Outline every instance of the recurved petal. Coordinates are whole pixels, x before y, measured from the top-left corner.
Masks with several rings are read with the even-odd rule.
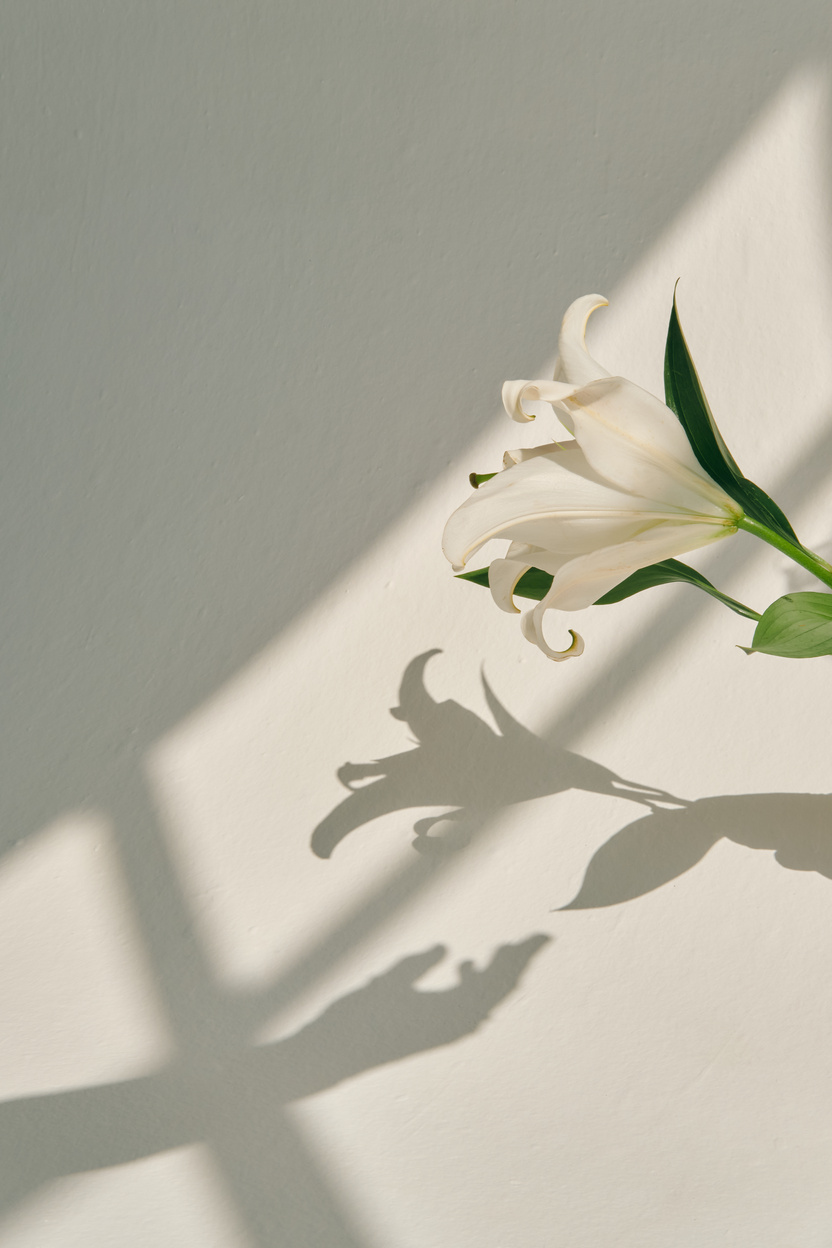
[[[555,574],[552,586],[539,608],[541,612],[554,608],[562,610],[580,610],[590,605],[636,570],[698,548],[731,534],[733,530],[720,523],[682,523],[662,522],[624,542],[577,556],[565,562]]]
[[[551,589],[541,602],[523,616],[521,627],[524,636],[549,657],[557,660],[579,655],[584,649],[582,639],[572,630],[573,645],[563,652],[554,651],[546,641],[543,630],[545,615],[552,609],[577,610],[593,604],[628,575],[637,569],[695,548],[729,534],[731,530],[723,526],[704,524],[661,524],[626,543],[569,560],[555,575]]]
[[[489,586],[493,600],[500,609],[510,614],[519,613],[519,609],[514,603],[513,592],[518,582],[522,577],[533,565],[506,558],[493,559],[489,566]]]
[[[504,467],[508,468],[525,461],[544,455],[555,454],[560,451],[568,449],[576,449],[577,443],[573,440],[567,440],[563,442],[554,442],[531,448],[520,448],[512,450],[508,450],[504,453],[503,460]]]
[[[528,564],[530,566],[542,566],[539,560],[544,557],[546,552],[536,545],[518,541],[512,541],[504,555],[506,559]]]
[[[623,378],[606,378],[594,382],[576,391],[565,401],[572,415],[576,438],[590,465],[603,479],[619,489],[695,513],[716,514],[738,511],[737,506],[700,467],[680,423],[671,411],[653,395]]]
[[[587,350],[585,336],[587,322],[592,312],[602,306],[607,306],[608,300],[596,293],[579,298],[570,305],[563,319],[558,344],[558,355],[554,375],[555,379],[582,386],[596,379],[610,376],[609,372],[594,359]]]
[[[571,628],[568,630],[572,638],[572,644],[564,650],[558,651],[549,646],[542,629],[544,611],[541,604],[523,615],[521,621],[521,630],[525,638],[535,644],[548,657],[556,661],[579,657],[584,652],[584,642],[581,636]]]
[[[525,410],[522,400],[533,401],[541,401],[558,404],[569,398],[574,393],[576,386],[564,383],[542,379],[536,380],[507,380],[502,386],[502,400],[506,411],[511,418],[518,422],[529,422],[535,419],[535,415]]]
[[[514,614],[520,612],[514,601],[513,593],[521,577],[532,568],[538,568],[553,575],[572,557],[568,555],[555,555],[536,546],[519,542],[512,542],[507,551],[505,557],[492,560],[489,566],[489,586],[495,603],[505,612]]]
[[[443,536],[443,549],[450,562],[459,570],[476,550],[491,538],[502,537],[534,545],[556,554],[579,554],[625,541],[654,522],[675,516],[674,508],[645,502],[607,486],[589,467],[580,448],[574,446],[549,455],[541,455],[507,469],[481,485],[449,518]]]

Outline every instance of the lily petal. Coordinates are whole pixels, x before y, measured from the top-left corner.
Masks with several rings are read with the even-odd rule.
[[[514,603],[513,592],[517,584],[524,574],[534,565],[506,558],[499,558],[491,561],[488,572],[488,581],[492,597],[496,605],[502,610],[511,614],[517,614],[520,610]]]
[[[552,586],[538,608],[542,613],[549,609],[579,610],[589,606],[633,572],[649,565],[701,547],[731,534],[733,530],[724,523],[682,523],[662,522],[625,542],[578,556],[563,564],[555,574]]]
[[[736,504],[700,467],[679,420],[659,399],[623,378],[605,378],[583,387],[565,401],[572,415],[574,431],[588,462],[602,478],[619,489],[641,497],[664,502],[682,510],[715,515],[738,510]]]
[[[573,439],[563,442],[554,442],[531,448],[521,448],[504,452],[503,459],[504,468],[508,468],[525,461],[544,455],[553,454],[566,449],[574,449],[578,445]]]
[[[504,558],[492,560],[489,566],[489,587],[494,601],[501,610],[511,614],[517,614],[521,611],[514,602],[513,592],[522,576],[532,568],[538,568],[553,575],[571,558],[567,555],[555,556],[539,547],[527,543],[513,542],[509,547]]]
[[[558,344],[558,358],[555,366],[554,377],[556,381],[562,381],[581,386],[597,379],[610,376],[609,372],[591,356],[586,346],[585,335],[587,322],[593,311],[602,306],[608,306],[608,300],[601,295],[591,294],[575,300],[568,309],[563,319]]]
[[[580,554],[628,540],[658,521],[676,519],[679,510],[671,504],[649,503],[611,487],[592,470],[578,445],[569,444],[555,453],[539,455],[505,470],[483,484],[448,518],[443,537],[443,552],[458,571],[471,555],[489,540],[498,536],[534,545],[551,554]]]
[[[573,395],[579,387],[575,385],[542,379],[536,380],[521,380],[506,381],[502,388],[502,399],[507,414],[514,420],[521,423],[534,421],[535,415],[526,411],[523,406],[523,399],[559,404]]]
[[[567,649],[560,651],[555,650],[549,646],[542,632],[542,625],[543,613],[539,607],[525,613],[521,619],[521,630],[525,638],[535,644],[548,657],[556,661],[560,661],[579,656],[584,652],[584,642],[581,636],[571,628],[568,630],[572,638],[572,643]]]
[[[549,572],[554,580],[544,599],[521,618],[523,634],[556,662],[582,653],[583,641],[572,629],[572,644],[563,651],[554,650],[544,638],[543,623],[549,609],[578,610],[590,605],[638,569],[697,548],[736,532],[742,511],[698,463],[681,423],[661,401],[624,378],[611,376],[588,352],[584,333],[590,314],[608,301],[592,294],[572,303],[562,322],[554,380],[511,380],[503,386],[503,401],[510,416],[520,422],[534,419],[525,402],[549,401],[561,422],[574,434],[574,441],[505,452],[503,471],[494,475],[448,519],[443,538],[443,550],[458,572],[474,552],[495,536],[511,541],[504,558],[491,561],[489,582],[493,598],[503,611],[516,613],[513,594],[519,580],[531,567]]]
[[[532,566],[543,566],[537,562],[539,558],[544,557],[546,553],[542,548],[528,543],[516,542],[512,542],[506,551],[505,558],[523,562],[527,562]]]

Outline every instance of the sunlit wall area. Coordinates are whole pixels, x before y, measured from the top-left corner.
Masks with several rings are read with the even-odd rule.
[[[591,349],[607,368],[661,394],[664,339],[674,284],[688,341],[722,430],[743,470],[779,501],[809,547],[832,553],[832,422],[828,18],[826,4],[555,3],[406,5],[13,3],[0,14],[5,61],[0,87],[3,420],[0,846],[0,1248],[437,1248],[825,1247],[832,1239],[832,1079],[829,1072],[832,849],[826,659],[797,662],[744,654],[754,626],[688,586],[663,587],[574,618],[587,646],[579,661],[550,663],[480,588],[454,580],[439,547],[445,517],[469,495],[468,473],[496,471],[506,448],[549,440],[554,424],[511,425],[499,405],[504,378],[551,375],[560,316],[573,297],[597,289],[611,301],[590,323]],[[785,559],[742,533],[689,559],[728,593],[758,608],[807,582]]]

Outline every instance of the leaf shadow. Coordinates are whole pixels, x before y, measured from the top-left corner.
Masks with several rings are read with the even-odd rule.
[[[560,910],[578,910],[613,906],[645,895],[691,871],[722,838],[755,850],[773,852],[776,861],[788,870],[813,871],[832,880],[832,794],[764,793],[707,797],[673,809],[654,808],[650,814],[628,825],[603,844],[591,858],[577,895]]]

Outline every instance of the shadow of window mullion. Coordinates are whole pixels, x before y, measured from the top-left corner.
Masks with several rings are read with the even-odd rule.
[[[112,817],[114,842],[129,904],[151,972],[152,983],[179,1044],[198,1044],[206,1033],[216,1034],[219,1024],[226,1029],[233,1021],[226,995],[221,991],[203,947],[179,872],[167,846],[165,832],[147,782],[138,766],[128,765],[115,778],[105,799]]]

